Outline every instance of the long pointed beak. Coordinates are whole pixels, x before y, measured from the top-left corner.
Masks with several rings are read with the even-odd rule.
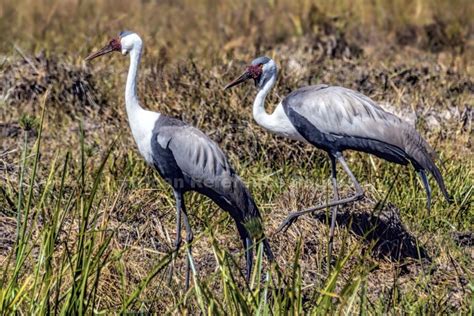
[[[110,53],[114,51],[113,47],[109,44],[107,45],[98,51],[90,54],[90,55],[85,58],[85,61],[89,61],[103,55]]]
[[[231,82],[227,84],[224,88],[224,90],[226,90],[241,83],[242,83],[251,78],[251,76],[249,72],[247,71],[246,70],[243,74]]]

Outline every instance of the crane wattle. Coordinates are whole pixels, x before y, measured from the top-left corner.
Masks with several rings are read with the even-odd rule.
[[[114,51],[121,51],[121,44],[119,39],[115,38],[114,38],[110,41],[109,45],[112,49]]]
[[[263,65],[261,64],[257,64],[259,65],[251,65],[247,67],[247,72],[250,76],[253,79],[258,80],[260,77],[263,71]]]
[[[121,44],[119,39],[113,38],[108,44],[98,51],[90,54],[90,55],[85,58],[86,61],[89,61],[103,55],[108,54],[115,51],[121,51]]]

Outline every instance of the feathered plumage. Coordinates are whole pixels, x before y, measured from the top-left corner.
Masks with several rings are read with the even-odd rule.
[[[386,111],[368,97],[355,91],[342,87],[323,85],[315,85],[306,87],[293,91],[282,102],[283,108],[292,122],[308,141],[320,148],[335,152],[351,149],[369,153],[393,162],[405,165],[410,161],[418,172],[423,172],[427,170],[433,175],[446,199],[450,201],[442,176],[433,159],[435,153],[429,145],[413,127],[393,114]],[[310,133],[308,129],[298,128],[303,118],[314,127]]]

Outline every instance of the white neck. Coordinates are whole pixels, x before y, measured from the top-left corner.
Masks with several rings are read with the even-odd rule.
[[[129,70],[126,83],[125,94],[125,99],[127,114],[130,120],[143,110],[139,103],[136,91],[136,86],[137,74],[140,61],[141,57],[141,46],[134,46],[130,51],[130,63]]]
[[[136,83],[138,67],[140,62],[142,46],[138,40],[129,52],[130,56],[130,62],[125,91],[125,97],[126,109],[129,122],[133,137],[141,154],[149,164],[153,165],[153,158],[151,146],[151,139],[154,127],[160,115],[159,113],[145,110],[140,106],[136,90]]]
[[[276,81],[276,74],[274,74],[265,84],[262,89],[259,90],[254,101],[253,106],[253,116],[256,122],[260,125],[268,129],[271,129],[272,121],[272,115],[268,114],[265,110],[264,106],[266,97],[274,85]]]
[[[306,141],[298,132],[289,119],[286,114],[281,103],[278,104],[271,114],[268,114],[265,110],[264,104],[266,97],[276,82],[276,71],[273,76],[266,82],[262,89],[259,90],[253,104],[253,116],[255,120],[259,125],[272,132],[282,136],[301,141]]]

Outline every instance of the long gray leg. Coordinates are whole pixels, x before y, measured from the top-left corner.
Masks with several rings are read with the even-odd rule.
[[[192,248],[191,244],[193,240],[193,233],[191,227],[189,223],[188,215],[185,206],[184,202],[183,200],[182,207],[183,215],[186,231],[186,241],[188,248],[189,254],[192,258]],[[187,261],[186,272],[186,280],[185,287],[187,291],[189,289],[190,275],[190,271],[191,269],[190,264],[190,259],[189,257]]]
[[[253,266],[253,243],[252,239],[248,236],[246,238],[246,251],[247,271],[247,276],[246,274],[247,283],[249,283]]]
[[[183,194],[179,191],[174,190],[174,193],[176,201],[176,208],[177,212],[176,219],[176,231],[175,248],[175,252],[178,252],[182,242],[181,233],[181,215],[183,208],[182,209],[183,203]]]
[[[329,267],[332,260],[333,241],[334,237],[335,225],[337,217],[338,206],[336,205],[332,207],[331,223],[330,228],[329,238],[328,251],[328,267]],[[333,189],[333,201],[338,201],[339,199],[337,182],[336,173],[337,175],[336,164],[336,158],[331,154],[329,154],[330,159],[331,163],[331,177]]]
[[[173,259],[174,261],[176,257],[180,247],[182,241],[181,236],[181,216],[183,201],[183,196],[182,192],[175,190],[173,190],[176,202],[176,209],[177,213],[176,218],[176,237],[174,247]],[[169,280],[170,282],[172,277],[173,271],[173,265],[171,265],[169,276]]]
[[[308,208],[298,212],[291,213],[280,226],[275,233],[278,233],[284,230],[286,231],[300,216],[330,207],[332,207],[345,204],[359,200],[363,197],[364,193],[362,188],[349,168],[342,155],[339,153],[335,156],[341,164],[344,170],[349,176],[355,187],[356,192],[353,196],[335,201],[329,203]]]
[[[338,161],[340,162],[343,167],[344,171],[348,174],[354,185],[356,190],[356,194],[352,197],[356,197],[356,200],[362,198],[364,194],[364,192],[362,188],[356,178],[353,174],[342,155],[342,154],[339,153],[337,156]]]

